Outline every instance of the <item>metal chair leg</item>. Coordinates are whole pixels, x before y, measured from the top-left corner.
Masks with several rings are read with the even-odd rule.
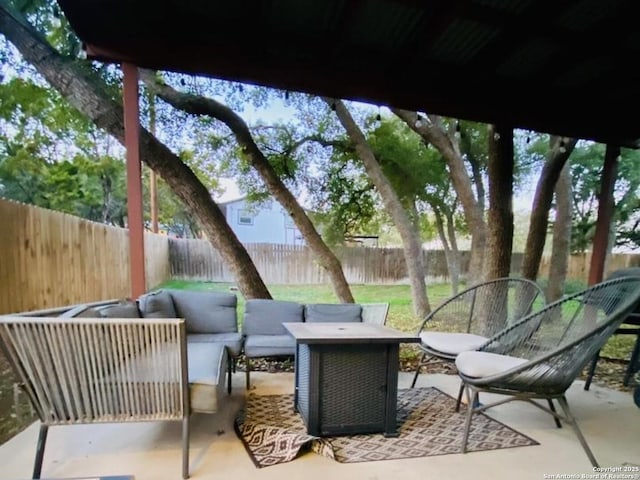
[[[227,375],[227,388],[228,394],[231,394],[232,388],[232,378],[233,364],[235,360],[230,356],[228,358],[227,366],[228,370]]]
[[[470,387],[466,387],[467,401],[467,413],[464,432],[463,440],[461,450],[462,453],[466,453],[467,449],[468,438],[469,436],[473,413],[475,412],[474,405],[478,404],[478,392]]]
[[[640,369],[640,333],[639,333],[636,340],[635,345],[630,358],[629,363],[623,381],[623,386],[629,386],[629,382],[634,373],[635,373],[636,369]]]
[[[593,467],[599,467],[599,465],[595,458],[582,433],[578,426],[575,418],[571,413],[565,396],[561,396],[558,400],[564,412],[565,416],[567,420],[572,426],[583,448],[592,464]]]
[[[183,460],[182,464],[182,475],[183,479],[189,478],[189,415],[187,413],[184,418],[183,416],[182,435]]]
[[[464,382],[461,381],[461,382],[455,408],[455,412],[459,412],[463,394],[464,390]]]
[[[415,372],[413,380],[411,384],[411,388],[414,388],[421,370],[422,365],[426,354],[422,353]]]
[[[48,431],[48,425],[42,424],[41,423],[37,443],[36,453],[32,478],[35,479],[40,479],[42,465],[45,447]]]
[[[548,404],[551,411],[555,413],[556,411],[555,406],[552,399],[548,399]],[[557,428],[562,428],[562,425],[559,418],[555,416],[554,417],[554,418]]]
[[[597,363],[599,359],[599,352],[600,354],[599,350],[594,356],[589,368],[589,369],[585,383],[584,388],[584,390],[589,390],[596,368]]]
[[[245,365],[246,385],[246,390],[250,390],[250,360],[249,358],[245,356]]]

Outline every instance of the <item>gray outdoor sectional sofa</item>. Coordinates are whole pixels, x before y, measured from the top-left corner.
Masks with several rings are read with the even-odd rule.
[[[239,331],[236,295],[231,293],[164,289],[144,294],[135,301],[109,302],[75,306],[57,311],[41,311],[0,317],[0,344],[39,416],[41,424],[32,478],[40,478],[48,427],[53,426],[94,423],[175,420],[183,423],[183,478],[189,477],[189,417],[192,412],[215,413],[220,409],[225,395],[224,380],[227,373],[227,391],[231,390],[231,375],[237,358],[243,351],[247,357],[247,387],[249,383],[250,358],[295,355],[295,341],[284,331],[283,322],[306,321],[362,321],[384,324],[389,304],[317,304],[309,305],[273,300],[247,300],[243,332]]]

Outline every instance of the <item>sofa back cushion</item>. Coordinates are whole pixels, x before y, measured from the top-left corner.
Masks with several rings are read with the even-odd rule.
[[[243,332],[247,335],[282,335],[288,333],[281,324],[287,322],[303,322],[303,305],[295,302],[264,299],[251,299],[246,301],[243,328]]]
[[[237,311],[237,298],[235,294],[220,292],[175,290],[168,290],[172,298],[175,310],[179,318],[184,318],[187,333],[209,334],[238,332]]]
[[[304,321],[307,322],[362,322],[362,309],[361,305],[355,304],[305,304]]]
[[[138,299],[138,305],[141,313],[144,318],[178,318],[177,314],[175,310],[172,298],[169,292],[165,290],[156,291],[141,295]]]

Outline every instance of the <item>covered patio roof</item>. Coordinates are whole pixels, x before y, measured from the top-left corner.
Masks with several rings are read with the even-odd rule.
[[[84,43],[89,58],[118,63],[125,62],[149,68],[207,75],[219,78],[427,112],[440,115],[593,140],[624,147],[640,147],[640,122],[631,121],[640,109],[640,75],[631,65],[640,55],[639,3],[634,0],[558,0],[550,3],[531,0],[239,0],[220,2],[188,0],[155,1],[147,0],[57,0],[74,29]]]

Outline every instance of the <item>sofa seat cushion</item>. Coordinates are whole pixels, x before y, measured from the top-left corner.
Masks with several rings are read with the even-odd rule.
[[[309,304],[305,305],[304,314],[304,322],[362,322],[362,306],[357,304],[346,304]]]
[[[152,292],[141,295],[138,299],[138,305],[141,313],[144,318],[179,318],[175,310],[172,298],[168,291],[160,290],[161,291]]]
[[[487,352],[467,351],[459,354],[455,361],[456,367],[461,374],[473,378],[482,378],[500,374],[528,362],[526,359]]]
[[[172,298],[177,317],[185,319],[187,333],[232,333],[238,331],[237,312],[237,298],[235,294],[221,292],[177,290],[169,289],[167,291]]]
[[[195,333],[187,334],[187,343],[205,343],[207,342],[220,343],[227,347],[229,354],[233,357],[237,357],[241,352],[243,341],[242,333],[236,332],[234,333],[217,333],[213,334],[205,333]]]
[[[251,335],[246,337],[244,345],[244,352],[247,357],[263,357],[276,356],[295,355],[295,339],[288,333],[283,335]]]
[[[198,342],[192,342],[187,344],[188,370],[188,377],[190,393],[190,404],[192,412],[214,413],[219,410],[221,401],[224,395],[227,360],[226,348],[222,343]]]
[[[488,338],[483,336],[473,334],[461,333],[435,332],[426,331],[420,334],[421,341],[427,348],[450,355],[457,355],[463,352],[477,349],[487,342]]]

